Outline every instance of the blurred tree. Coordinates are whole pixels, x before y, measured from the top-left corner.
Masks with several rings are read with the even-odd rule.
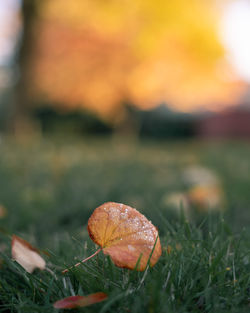
[[[114,119],[114,115],[119,120],[124,113],[120,104],[125,100],[141,107],[151,107],[163,102],[171,103],[183,110],[187,110],[194,105],[222,101],[230,102],[235,89],[226,81],[230,75],[229,65],[223,61],[224,51],[219,39],[218,28],[218,16],[216,10],[216,1],[196,0],[158,0],[128,0],[124,1],[112,0],[103,1],[99,0],[76,0],[72,1],[62,0],[46,0],[40,9],[38,35],[31,73],[35,85],[33,91],[38,94],[48,97],[53,102],[64,103],[67,108],[80,105],[89,107],[104,116]]]
[[[20,58],[21,77],[18,92],[20,102],[18,115],[21,115],[32,101],[51,102],[59,110],[67,110],[82,107],[87,107],[103,117],[115,123],[122,121],[127,113],[124,103],[132,103],[141,108],[149,108],[165,102],[182,110],[186,110],[205,103],[231,102],[237,95],[235,85],[227,82],[231,73],[228,64],[223,60],[224,50],[220,42],[218,32],[218,16],[216,12],[216,0],[209,1],[203,0],[132,0],[75,0],[71,1],[65,0],[23,0],[24,35]]]

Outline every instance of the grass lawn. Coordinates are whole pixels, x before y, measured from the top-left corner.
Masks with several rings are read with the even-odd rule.
[[[36,141],[18,141],[3,137],[0,142],[0,204],[7,212],[0,214],[0,312],[59,312],[52,307],[54,302],[65,297],[75,295],[85,295],[101,291],[108,294],[108,299],[104,302],[80,309],[74,309],[70,312],[139,312],[174,313],[195,312],[242,313],[250,311],[250,148],[249,142],[139,142],[124,142],[116,140],[88,138],[84,139],[53,138]],[[62,275],[62,270],[76,263],[94,252],[97,248],[88,236],[87,227],[88,218],[96,207],[107,201],[124,203],[136,208],[148,218],[159,230],[163,253],[157,264],[143,273],[115,267],[110,258],[100,253],[94,258]],[[169,201],[170,194],[188,194],[191,188],[186,175],[191,167],[202,168],[212,172],[219,182],[221,198],[214,209],[189,203],[188,208],[180,210],[181,202],[178,207]],[[47,263],[48,271],[36,271],[32,274],[27,273],[18,263],[12,261],[10,249],[12,233],[22,237],[39,249]],[[211,199],[215,196],[208,194],[207,199]]]

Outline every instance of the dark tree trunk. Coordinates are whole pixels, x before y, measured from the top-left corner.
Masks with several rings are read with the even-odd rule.
[[[30,108],[31,106],[29,94],[29,89],[31,82],[29,77],[30,67],[30,61],[32,57],[35,35],[35,27],[36,16],[38,8],[38,0],[23,0],[22,5],[22,33],[20,45],[19,50],[17,56],[17,63],[20,75],[15,87],[13,98],[13,116],[10,128],[17,134],[24,131],[30,131],[30,128],[32,128],[32,121],[30,117]]]

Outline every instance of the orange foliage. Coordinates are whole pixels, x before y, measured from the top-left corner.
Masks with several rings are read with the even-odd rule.
[[[215,12],[214,1],[196,0],[155,1],[149,0],[118,1],[114,0],[76,0],[72,1],[64,0],[44,0],[37,25],[37,39],[30,73],[33,84],[32,92],[43,96],[53,102],[62,104],[67,108],[79,106],[90,108],[104,116],[109,116],[120,111],[122,101],[129,101],[140,107],[147,108],[166,102],[182,110],[189,110],[200,106],[205,103],[226,103],[235,101],[242,89],[242,85],[229,82],[233,74],[227,63],[223,60],[224,52],[218,38],[218,17]]]

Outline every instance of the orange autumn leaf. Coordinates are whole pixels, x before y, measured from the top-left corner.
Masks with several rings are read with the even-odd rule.
[[[141,271],[145,270],[149,260],[150,266],[154,266],[158,260],[162,253],[160,241],[156,227],[143,215],[135,209],[123,204],[108,202],[95,209],[88,222],[88,231],[91,238],[94,242],[102,248],[103,252],[111,257],[116,266],[131,269],[136,269]]]
[[[12,258],[24,268],[27,272],[31,273],[37,268],[44,270],[46,265],[45,261],[44,260],[40,255],[37,249],[34,248],[30,243],[19,237],[13,234],[12,239]]]
[[[224,202],[225,202],[224,197],[223,191],[219,184],[213,184],[215,185],[210,184],[212,185],[197,185],[191,188],[188,193],[188,197],[190,202],[197,207],[200,211],[219,210],[224,210],[225,207]]]
[[[67,297],[58,301],[53,304],[54,308],[59,309],[70,309],[74,308],[83,307],[90,305],[106,300],[107,296],[105,293],[101,292],[99,292],[85,296],[81,296],[77,295],[78,296],[73,296]]]

